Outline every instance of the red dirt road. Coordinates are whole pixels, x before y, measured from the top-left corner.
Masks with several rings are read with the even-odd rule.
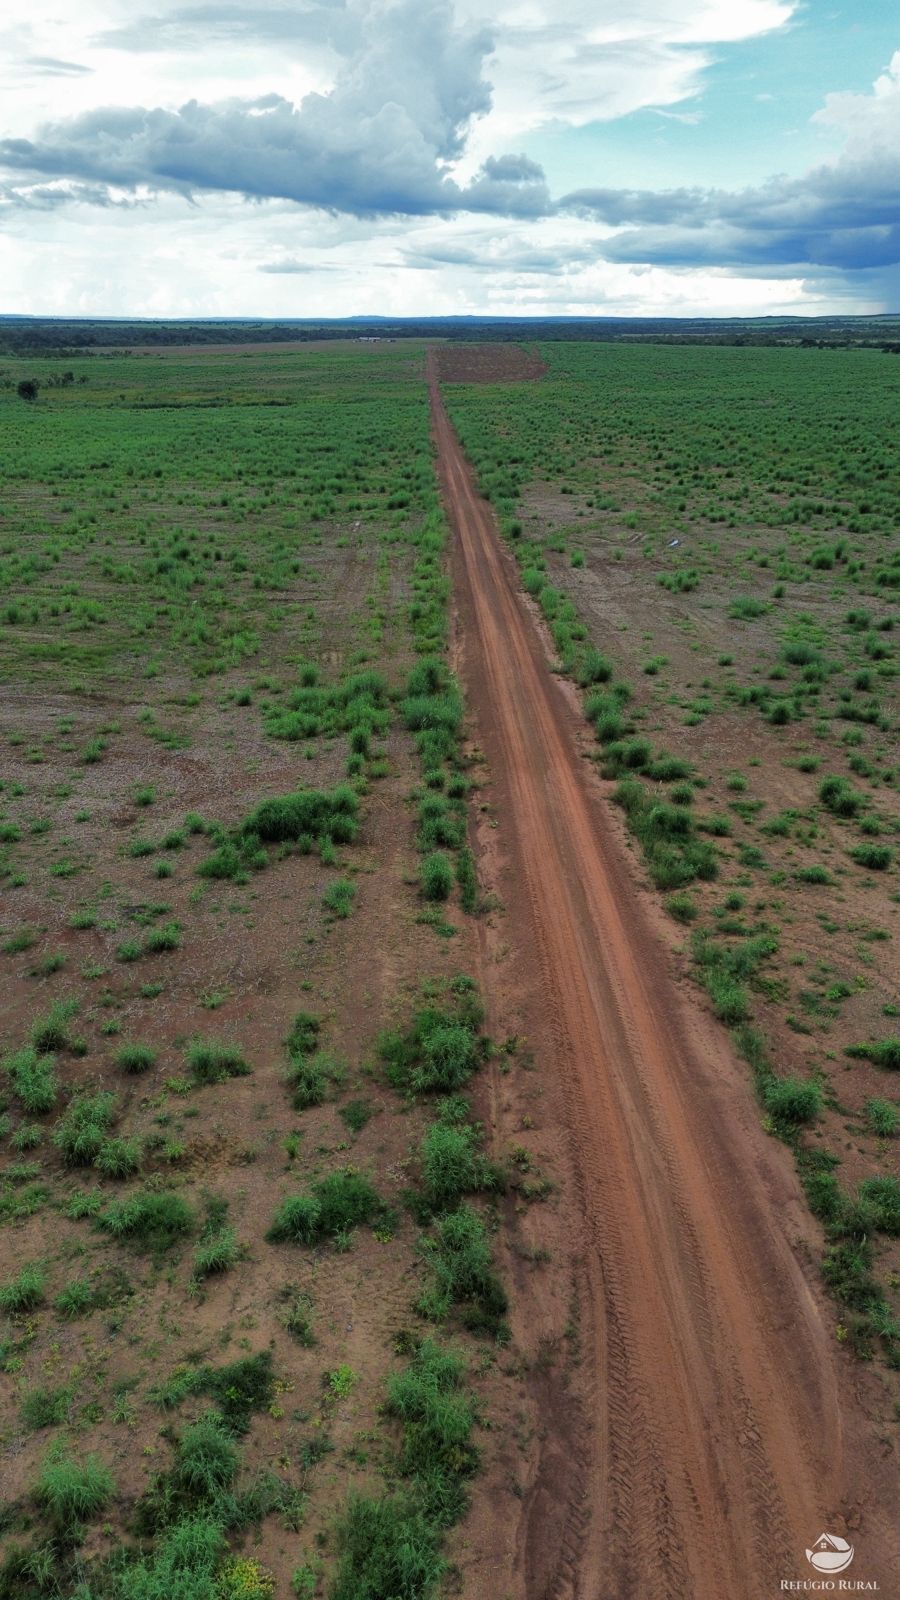
[[[817,1578],[803,1552],[823,1530],[851,1535],[858,1554],[849,1577],[878,1583],[884,1600],[899,1590],[896,1462],[855,1396],[856,1370],[835,1341],[834,1322],[788,1239],[808,1226],[789,1167],[760,1127],[744,1068],[734,1060],[726,1036],[675,983],[577,741],[571,705],[551,672],[494,526],[447,418],[432,365],[431,391],[440,478],[457,539],[456,564],[469,696],[502,803],[500,822],[515,872],[517,903],[508,905],[510,937],[528,951],[556,1113],[564,1123],[574,1182],[566,1198],[580,1274],[579,1309],[585,1415],[576,1485],[561,1492],[565,1446],[547,1452],[549,1466],[529,1498],[518,1543],[517,1591],[534,1600],[759,1600],[781,1593],[781,1581]]]

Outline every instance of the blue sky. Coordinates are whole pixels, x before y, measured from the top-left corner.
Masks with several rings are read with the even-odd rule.
[[[87,314],[316,316],[372,312],[669,315],[900,310],[900,22],[896,0],[868,0],[858,8],[819,0],[447,0],[78,0],[33,0],[28,15],[0,28],[0,273],[5,311]]]

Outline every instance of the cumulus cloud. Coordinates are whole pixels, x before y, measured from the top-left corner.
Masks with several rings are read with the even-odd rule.
[[[278,198],[353,214],[423,214],[467,208],[532,213],[548,204],[541,170],[532,162],[509,156],[488,159],[464,192],[450,175],[450,165],[462,155],[470,121],[490,107],[490,88],[483,69],[493,43],[487,29],[456,25],[450,0],[370,0],[362,35],[329,94],[310,93],[296,106],[280,94],[204,105],[193,99],[179,109],[106,107],[42,127],[36,138],[0,140],[0,161],[22,173],[180,192],[235,191],[252,198]]]
[[[605,255],[610,261],[674,265],[817,266],[845,271],[889,267],[900,262],[900,50],[868,94],[831,94],[817,119],[843,131],[846,141],[840,154],[798,178],[776,177],[762,185],[735,192],[716,190],[629,191],[610,188],[585,189],[566,195],[559,205],[623,230],[606,242]]]

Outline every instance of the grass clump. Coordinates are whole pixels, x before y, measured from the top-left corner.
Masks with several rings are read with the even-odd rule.
[[[199,1037],[190,1042],[185,1051],[186,1062],[198,1084],[222,1083],[233,1077],[250,1075],[251,1069],[238,1046],[219,1041]]]
[[[900,1235],[900,1183],[894,1176],[873,1176],[860,1183],[858,1191],[859,1200],[871,1216],[875,1227],[881,1231],[894,1236]]]
[[[45,1274],[38,1265],[25,1265],[17,1275],[0,1286],[0,1309],[13,1315],[32,1310],[41,1303],[44,1297]]]
[[[349,879],[340,878],[333,881],[326,890],[322,898],[322,904],[324,909],[333,916],[340,919],[346,919],[351,912],[356,893],[356,887]]]
[[[478,1066],[481,1044],[472,1022],[451,1011],[428,1007],[415,1015],[411,1027],[404,1033],[384,1033],[378,1041],[379,1054],[386,1065],[387,1077],[394,1087],[413,1093],[452,1093],[463,1087]]]
[[[857,864],[871,871],[887,871],[893,860],[893,850],[887,846],[864,843],[850,849],[849,854],[852,860]]]
[[[199,1279],[223,1273],[233,1267],[239,1259],[241,1253],[234,1228],[229,1226],[221,1229],[208,1238],[201,1239],[194,1251],[194,1276]]]
[[[57,1388],[38,1386],[24,1393],[20,1405],[20,1410],[23,1423],[29,1429],[35,1431],[65,1423],[68,1419],[72,1398],[72,1391],[65,1387]]]
[[[764,1105],[775,1122],[795,1126],[812,1122],[818,1116],[822,1106],[822,1088],[812,1080],[788,1077],[783,1079],[773,1078],[764,1092]]]
[[[464,1389],[465,1361],[456,1353],[442,1350],[433,1340],[424,1340],[407,1369],[389,1378],[386,1411],[403,1422],[403,1435],[397,1467],[401,1476],[411,1479],[429,1517],[441,1527],[447,1527],[464,1515],[467,1501],[464,1481],[476,1471],[479,1454],[470,1439],[476,1415],[471,1395]]]
[[[429,1129],[423,1142],[421,1154],[423,1195],[428,1210],[433,1213],[447,1212],[455,1208],[464,1195],[495,1187],[499,1182],[499,1174],[479,1152],[477,1130],[468,1125],[456,1126],[438,1122]]]
[[[866,1103],[864,1112],[868,1128],[879,1137],[893,1137],[900,1126],[900,1110],[891,1102],[877,1098],[871,1098]]]
[[[74,1459],[64,1453],[47,1458],[41,1470],[34,1492],[36,1500],[46,1509],[63,1533],[70,1535],[79,1527],[98,1515],[111,1500],[115,1491],[115,1483],[109,1468],[94,1455]]]
[[[447,1565],[440,1553],[441,1532],[412,1496],[395,1495],[378,1498],[352,1495],[335,1528],[335,1540],[341,1553],[329,1600],[434,1600]]]
[[[53,1142],[62,1153],[67,1164],[74,1166],[87,1166],[95,1164],[105,1143],[116,1114],[116,1096],[108,1090],[92,1094],[80,1094],[75,1097],[53,1131]]]
[[[258,840],[264,843],[297,842],[305,836],[311,840],[320,840],[326,837],[338,843],[351,843],[356,836],[359,800],[356,791],[345,783],[329,791],[303,790],[278,798],[266,800],[240,825],[239,836],[242,840]]]
[[[137,1042],[126,1042],[120,1046],[116,1054],[116,1065],[125,1072],[132,1075],[141,1074],[148,1071],[156,1064],[156,1051],[148,1044]]]
[[[346,1236],[353,1228],[365,1224],[371,1224],[385,1215],[384,1203],[368,1180],[353,1168],[348,1168],[330,1174],[312,1185],[309,1194],[292,1197],[284,1201],[277,1211],[267,1235],[271,1241],[312,1245],[326,1238],[336,1239]]]
[[[507,1298],[493,1265],[489,1241],[483,1220],[472,1207],[464,1206],[437,1220],[434,1236],[423,1241],[423,1250],[434,1279],[419,1300],[418,1310],[431,1320],[442,1321],[454,1306],[463,1306],[463,1324],[473,1330],[492,1334],[497,1337],[505,1337],[504,1315],[507,1308]]]
[[[3,1067],[9,1079],[11,1087],[28,1115],[43,1115],[53,1109],[58,1091],[54,1057],[48,1053],[40,1054],[32,1044],[9,1054],[3,1059]]]
[[[836,776],[828,776],[819,786],[819,798],[825,808],[837,816],[847,818],[855,816],[865,804],[864,797],[852,788],[847,779]]]
[[[31,1044],[38,1053],[45,1054],[72,1048],[73,1042],[70,1035],[69,1024],[78,1011],[78,1003],[73,999],[55,1001],[50,1007],[46,1015],[33,1023],[30,1033]]]
[[[452,864],[448,856],[442,851],[433,851],[423,858],[420,869],[420,883],[422,895],[427,901],[442,902],[447,900],[452,892],[454,877]]]
[[[894,1070],[900,1070],[900,1037],[893,1037],[875,1041],[867,1042],[847,1047],[846,1054],[851,1057],[870,1060],[879,1067]]]
[[[171,1192],[148,1190],[111,1205],[101,1220],[101,1227],[115,1238],[129,1241],[140,1247],[160,1253],[170,1248],[181,1238],[190,1232],[193,1225],[193,1215],[186,1201],[181,1197]]]

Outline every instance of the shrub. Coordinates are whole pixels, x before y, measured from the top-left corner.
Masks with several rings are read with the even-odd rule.
[[[116,1054],[116,1064],[122,1070],[130,1074],[139,1074],[148,1071],[156,1064],[156,1052],[151,1046],[141,1043],[131,1042],[121,1045]]]
[[[859,1186],[858,1194],[860,1201],[871,1215],[875,1225],[880,1231],[893,1235],[900,1235],[900,1182],[892,1176],[875,1176],[864,1180]]]
[[[897,1107],[890,1102],[876,1098],[872,1098],[867,1101],[864,1109],[867,1122],[871,1131],[881,1137],[893,1137],[900,1125],[900,1112]]]
[[[420,874],[421,890],[424,898],[430,901],[446,901],[452,890],[454,878],[452,866],[448,857],[442,851],[436,851],[426,856],[421,863]]]
[[[147,1191],[110,1206],[100,1225],[115,1237],[129,1240],[150,1249],[161,1251],[170,1247],[192,1229],[193,1218],[190,1208],[180,1196],[170,1192]]]
[[[869,1060],[881,1067],[898,1070],[900,1066],[900,1036],[848,1047],[846,1053],[850,1056]]]
[[[185,1052],[185,1059],[197,1082],[202,1084],[221,1083],[233,1077],[248,1075],[251,1069],[241,1051],[237,1046],[209,1039],[195,1038],[188,1046]]]
[[[448,1211],[457,1205],[465,1193],[475,1192],[496,1183],[496,1175],[477,1149],[477,1136],[474,1128],[463,1126],[448,1126],[438,1123],[428,1130],[422,1145],[423,1190],[427,1204],[432,1211]]]
[[[239,1455],[237,1447],[227,1436],[216,1418],[207,1416],[184,1429],[177,1445],[174,1473],[179,1483],[194,1500],[210,1501],[233,1480],[237,1470]]]
[[[12,1314],[16,1314],[34,1309],[44,1299],[44,1274],[42,1269],[34,1264],[22,1268],[17,1275],[0,1286],[0,1309]]]
[[[868,844],[861,844],[851,849],[848,854],[859,865],[869,870],[876,871],[886,871],[890,866],[893,859],[893,850],[888,846]]]
[[[151,954],[176,951],[181,947],[181,931],[180,924],[174,920],[157,928],[150,930],[144,940],[144,953]]]
[[[115,1118],[116,1110],[116,1096],[106,1090],[93,1095],[82,1094],[75,1097],[53,1132],[53,1142],[61,1151],[68,1165],[88,1166],[95,1162],[106,1140],[108,1131]]]
[[[104,1139],[92,1165],[105,1176],[114,1179],[122,1179],[133,1176],[140,1168],[142,1151],[141,1141],[137,1138],[126,1139],[116,1138]]]
[[[587,648],[582,656],[578,672],[578,682],[583,687],[610,681],[613,675],[613,667],[609,660],[600,652],[594,648]]]
[[[207,1367],[200,1369],[197,1379],[197,1388],[214,1400],[228,1428],[242,1434],[247,1431],[251,1416],[268,1408],[272,1403],[275,1393],[272,1357],[268,1349],[217,1368]]]
[[[426,795],[419,804],[419,830],[418,841],[420,849],[427,852],[442,846],[454,849],[461,845],[463,834],[463,826],[459,817],[454,814],[446,797],[439,795]]]
[[[836,776],[830,776],[822,781],[819,788],[819,799],[825,807],[835,815],[843,817],[851,817],[856,815],[864,804],[864,797],[852,788],[846,779]]]
[[[341,919],[346,919],[350,914],[356,893],[356,886],[347,879],[337,879],[330,884],[323,895],[322,902],[324,908],[334,916]]]
[[[54,1056],[40,1053],[32,1046],[27,1046],[6,1056],[3,1061],[3,1066],[10,1079],[11,1086],[26,1112],[32,1115],[46,1114],[54,1107],[57,1091]]]
[[[383,1214],[384,1206],[377,1193],[365,1177],[348,1167],[314,1183],[308,1195],[289,1198],[278,1209],[267,1236],[271,1241],[313,1244],[326,1237],[334,1238],[361,1224],[370,1223]]]
[[[388,1382],[387,1412],[403,1421],[403,1437],[398,1466],[401,1475],[415,1480],[430,1518],[446,1527],[462,1515],[467,1504],[463,1480],[475,1471],[479,1458],[470,1438],[476,1415],[469,1395],[463,1390],[464,1362],[457,1354],[444,1351],[433,1341],[425,1340],[405,1372],[392,1375]]]
[[[286,1081],[291,1091],[292,1103],[295,1109],[302,1110],[325,1101],[332,1087],[341,1083],[345,1075],[345,1066],[338,1058],[325,1051],[317,1051],[311,1057],[297,1056],[291,1060],[286,1076]]]
[[[71,1391],[66,1388],[51,1388],[38,1386],[26,1393],[22,1398],[20,1407],[23,1423],[29,1428],[35,1431],[48,1427],[58,1426],[67,1421],[72,1399]]]
[[[822,1090],[816,1082],[791,1077],[771,1080],[764,1093],[764,1105],[775,1121],[795,1125],[809,1123],[819,1114],[822,1106]]]
[[[44,1018],[37,1019],[32,1026],[30,1034],[31,1045],[41,1054],[48,1054],[60,1050],[70,1048],[71,1043],[68,1025],[78,1010],[78,1003],[74,1000],[58,1000],[53,1003]]]
[[[507,1305],[506,1295],[493,1268],[490,1246],[482,1218],[471,1207],[464,1206],[437,1221],[434,1237],[424,1240],[423,1249],[433,1274],[434,1284],[421,1298],[418,1309],[434,1320],[441,1320],[455,1303],[463,1303],[467,1308],[464,1320],[468,1327],[498,1334],[503,1330],[503,1318]]]
[[[202,1241],[196,1246],[194,1253],[194,1273],[196,1277],[201,1278],[227,1271],[237,1262],[240,1256],[240,1248],[233,1228],[227,1226],[208,1240]]]
[[[352,1495],[334,1533],[340,1553],[337,1570],[329,1600],[433,1600],[447,1566],[440,1554],[440,1531],[411,1498],[397,1495],[378,1499]]]
[[[45,1460],[36,1486],[35,1496],[39,1503],[46,1507],[59,1526],[68,1532],[99,1514],[112,1498],[115,1488],[111,1472],[94,1454],[74,1460],[65,1454]]]

